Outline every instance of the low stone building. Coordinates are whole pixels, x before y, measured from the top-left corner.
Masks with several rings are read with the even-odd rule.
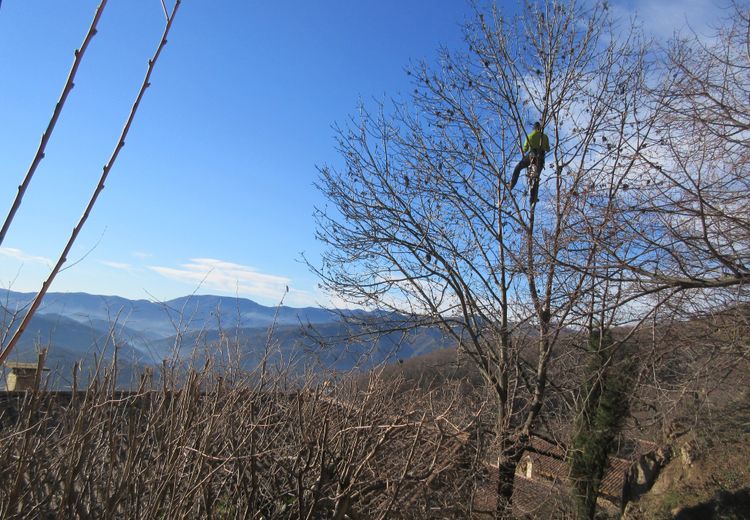
[[[6,380],[5,387],[6,391],[21,391],[33,389],[39,366],[37,362],[29,362],[7,361],[4,366],[9,370],[6,374]],[[42,370],[46,371],[49,369],[43,368]]]

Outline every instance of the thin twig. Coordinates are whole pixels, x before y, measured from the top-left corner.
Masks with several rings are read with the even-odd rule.
[[[164,0],[161,0],[161,6],[162,6],[166,21],[167,21],[168,24],[170,21],[170,17],[165,3]]]
[[[87,33],[79,49],[74,52],[75,57],[62,92],[46,129],[42,136],[38,149],[22,183],[18,188],[18,192],[0,231],[0,245],[2,244],[12,221],[21,203],[27,188],[39,164],[44,157],[46,146],[50,138],[69,93],[74,86],[74,79],[85,52],[92,38],[97,32],[96,27],[108,0],[102,0],[97,9]]]

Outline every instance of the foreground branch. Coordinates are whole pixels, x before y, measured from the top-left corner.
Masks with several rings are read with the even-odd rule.
[[[120,152],[125,143],[125,140],[146,89],[150,86],[150,77],[160,54],[167,41],[167,36],[172,26],[173,19],[182,0],[176,0],[175,4],[166,24],[158,46],[154,54],[148,63],[148,68],[137,96],[132,106],[128,117],[115,147],[109,160],[105,165],[99,181],[78,223],[74,228],[68,241],[52,271],[35,298],[23,320],[5,348],[0,354],[0,365],[4,362],[20,339],[29,323],[39,306],[54,279],[67,259],[68,254],[87,219],[99,195],[104,188],[106,179]]]
[[[25,194],[27,188],[39,164],[44,157],[46,146],[50,138],[69,93],[73,89],[75,76],[90,41],[97,32],[96,27],[108,0],[102,0],[97,9],[87,33],[79,49],[74,52],[75,57],[62,92],[53,112],[53,114],[43,135],[34,158],[22,183],[18,188],[18,192],[0,231],[0,246],[4,239]]]

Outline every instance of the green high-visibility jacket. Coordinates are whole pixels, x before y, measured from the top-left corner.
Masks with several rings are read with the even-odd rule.
[[[550,151],[550,146],[548,137],[542,132],[534,129],[530,134],[527,135],[526,141],[523,147],[523,153],[527,152],[531,149],[541,153],[543,157],[545,153]]]

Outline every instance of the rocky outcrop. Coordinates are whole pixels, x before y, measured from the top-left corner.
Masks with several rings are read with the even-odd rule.
[[[625,489],[624,498],[625,503],[635,500],[650,490],[657,478],[661,469],[672,459],[672,450],[670,446],[659,447],[638,457],[631,467],[628,473]]]

